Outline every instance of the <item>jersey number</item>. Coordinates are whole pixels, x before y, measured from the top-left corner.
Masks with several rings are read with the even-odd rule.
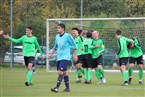
[[[87,52],[88,52],[88,45],[84,45],[84,51]]]

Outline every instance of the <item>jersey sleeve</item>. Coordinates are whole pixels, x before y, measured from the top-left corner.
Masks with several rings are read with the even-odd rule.
[[[103,53],[105,50],[105,46],[103,41],[101,39],[100,44],[101,48],[100,53]]]
[[[138,48],[140,48],[140,45],[138,39],[135,39],[134,42],[134,46]]]
[[[7,39],[15,43],[21,43],[23,41],[24,37],[23,35],[22,37],[18,39],[13,39],[15,38],[10,37]]]
[[[127,42],[131,42],[131,39],[130,39],[126,37],[124,37],[126,41]]]
[[[70,44],[73,48],[74,50],[78,49],[76,47],[76,44],[72,36],[70,35],[68,35],[68,40]]]
[[[41,56],[43,56],[43,54],[39,44],[38,43],[37,38],[35,38],[35,42],[34,40],[35,45],[39,52],[40,52]]]

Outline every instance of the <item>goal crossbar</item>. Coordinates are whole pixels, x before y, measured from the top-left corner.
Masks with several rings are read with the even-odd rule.
[[[68,20],[77,21],[85,21],[89,20],[87,21],[92,20],[144,20],[145,18],[145,17],[134,17],[132,18],[65,18],[61,19],[63,18],[51,19],[47,19],[47,21],[70,21]]]

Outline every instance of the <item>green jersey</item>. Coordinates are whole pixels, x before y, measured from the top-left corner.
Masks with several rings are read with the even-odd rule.
[[[138,39],[137,38],[133,38],[134,42],[134,48],[130,48],[129,53],[129,57],[137,58],[141,56],[142,54],[143,56],[143,53]]]
[[[121,36],[118,40],[118,44],[119,50],[117,54],[120,58],[127,57],[128,57],[127,44],[127,42],[131,42],[131,39],[129,39],[123,36]]]
[[[77,55],[82,55],[83,53],[83,37],[81,36],[77,36],[75,39],[77,50]]]
[[[41,56],[42,54],[43,56],[42,51],[37,41],[37,38],[34,36],[30,36],[30,37],[26,35],[22,36],[21,38],[17,39],[16,39],[9,37],[8,39],[13,42],[16,43],[22,43],[23,47],[23,51],[21,52],[23,52],[23,56],[27,56],[27,57],[31,56],[35,56],[36,50],[37,48],[41,54]]]
[[[92,50],[94,46],[92,44],[92,39],[90,38],[85,38],[83,42],[83,54],[92,54]]]
[[[103,41],[100,39],[96,39],[98,40],[93,39],[93,46],[99,45],[99,47],[98,48],[94,48],[92,54],[92,58],[97,58],[101,55],[102,55],[105,50],[105,47]]]

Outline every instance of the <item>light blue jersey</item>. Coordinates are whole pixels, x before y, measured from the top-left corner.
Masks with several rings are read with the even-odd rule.
[[[70,50],[70,46],[72,46],[72,48],[76,50],[76,46],[75,42],[73,38],[70,34],[66,33],[62,34],[64,35],[57,34],[59,35],[56,35],[54,48],[57,52],[57,61],[64,60],[70,60],[71,58]]]

